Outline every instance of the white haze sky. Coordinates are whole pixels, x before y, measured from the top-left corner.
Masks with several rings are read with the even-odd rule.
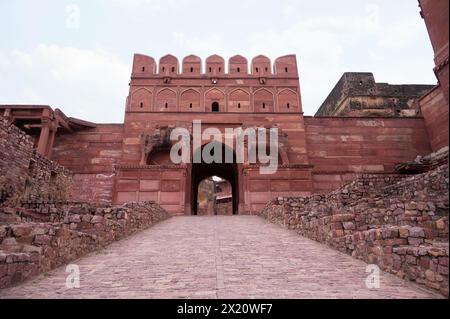
[[[249,59],[263,53],[272,59],[287,54],[296,54],[298,59],[303,107],[306,115],[313,115],[345,71],[373,72],[378,82],[421,84],[435,84],[436,80],[433,73],[433,54],[425,25],[419,14],[418,2],[414,0],[315,0],[228,0],[224,1],[186,0],[38,0],[0,0],[0,104],[47,104],[61,109],[69,116],[100,123],[122,123],[133,54],[138,53],[146,54],[158,59],[169,52],[181,59],[188,54],[196,54],[204,58],[213,54],[220,54],[226,59],[238,53]]]

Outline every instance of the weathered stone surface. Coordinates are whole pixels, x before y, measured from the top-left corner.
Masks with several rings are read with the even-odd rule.
[[[334,192],[326,195],[302,198],[284,197],[268,203],[261,213],[266,219],[292,229],[304,236],[318,241],[370,263],[378,264],[384,270],[445,294],[448,281],[448,165],[444,164],[424,174],[396,179],[380,181],[379,177],[366,175]],[[418,190],[422,192],[420,200],[416,197]],[[348,194],[359,194],[349,199]]]
[[[401,238],[407,238],[409,237],[409,233],[410,227],[406,226],[403,226],[399,228],[399,234]]]
[[[60,165],[35,152],[33,138],[27,135],[17,127],[9,123],[2,117],[0,117],[0,206],[4,203],[11,205],[16,205],[24,201],[36,201],[67,200],[71,183],[72,173]],[[8,216],[4,216],[0,209],[0,222]],[[25,190],[25,183],[27,186]]]
[[[437,220],[436,223],[436,228],[439,230],[446,230],[444,229],[448,228],[448,219],[440,218],[442,219]]]
[[[424,230],[422,228],[418,227],[413,227],[409,229],[409,235],[410,237],[423,238],[425,237]]]
[[[103,207],[93,204],[74,204],[67,206],[62,205],[55,209],[41,205],[39,209],[47,211],[52,223],[37,223],[30,221],[30,214],[23,218],[27,221],[17,225],[1,226],[0,247],[0,289],[27,279],[73,260],[142,229],[148,228],[154,224],[169,217],[169,214],[158,205],[151,202],[145,202],[140,204],[129,204],[122,207]],[[92,210],[98,210],[99,215],[89,215]],[[72,211],[74,213],[66,216],[64,212]],[[106,211],[109,218],[104,218]],[[88,215],[81,215],[83,212]]]
[[[94,224],[102,223],[104,219],[102,216],[95,216],[91,219],[91,223]]]
[[[257,216],[206,216],[185,216],[173,218],[153,229],[146,230],[106,248],[100,253],[90,255],[77,261],[81,274],[81,284],[79,289],[67,289],[64,284],[68,275],[62,266],[43,276],[1,291],[0,298],[43,298],[47,299],[97,298],[199,298],[266,299],[276,298],[375,299],[440,298],[437,293],[422,289],[399,278],[380,272],[380,289],[367,289],[365,284],[367,277],[366,264],[329,248],[274,225],[268,224]],[[279,247],[278,242],[283,242],[283,250]]]
[[[12,231],[15,237],[20,237],[29,236],[32,232],[33,231],[32,227],[25,225],[14,225],[16,226],[12,226]]]

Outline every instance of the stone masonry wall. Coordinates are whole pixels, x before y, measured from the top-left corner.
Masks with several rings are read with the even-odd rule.
[[[0,124],[0,205],[12,205],[17,204],[22,201],[53,200],[65,200],[69,197],[72,180],[72,173],[60,165],[40,155],[35,152],[32,138],[27,135],[17,127],[1,119]]]
[[[118,164],[122,155],[123,132],[123,125],[119,124],[97,124],[94,129],[85,130],[69,134],[62,134],[58,136],[55,142],[52,159],[70,170],[74,173],[73,180],[73,185],[71,193],[71,200],[104,203],[112,203],[115,174],[114,165]]]
[[[14,125],[10,125],[5,121],[1,120],[0,123],[0,204],[4,202],[18,192],[22,192],[24,190],[30,159],[33,155],[33,140],[18,128]]]
[[[158,205],[152,202],[146,202],[137,204],[127,204],[119,207],[105,206],[83,203],[56,203],[52,204],[34,203],[22,208],[0,208],[0,289],[10,286],[67,263],[138,231],[149,227],[160,221],[169,218],[169,214]]]
[[[448,258],[449,254],[448,237],[448,219],[449,209],[448,188],[449,184],[448,173],[448,163],[432,171],[419,175],[404,177],[397,175],[381,176],[365,175],[330,194],[307,197],[289,198],[281,197],[268,203],[261,215],[270,221],[296,231],[301,235],[325,244],[371,264],[376,264],[383,270],[438,291],[448,297]]]

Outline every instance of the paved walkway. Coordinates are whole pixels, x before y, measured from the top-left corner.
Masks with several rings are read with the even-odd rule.
[[[267,222],[260,217],[242,216],[224,217],[176,217],[158,224],[152,228],[113,244],[106,249],[76,261],[81,271],[79,289],[67,289],[65,267],[59,268],[16,287],[0,291],[0,298],[228,298],[432,298],[438,296],[388,274],[382,274],[380,290],[371,290],[365,287],[366,264],[318,243],[308,240],[292,232]]]

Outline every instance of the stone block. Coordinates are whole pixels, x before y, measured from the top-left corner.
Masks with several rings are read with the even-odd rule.
[[[421,238],[425,238],[425,234],[423,229],[419,227],[411,227],[409,231],[409,235],[410,237]]]

